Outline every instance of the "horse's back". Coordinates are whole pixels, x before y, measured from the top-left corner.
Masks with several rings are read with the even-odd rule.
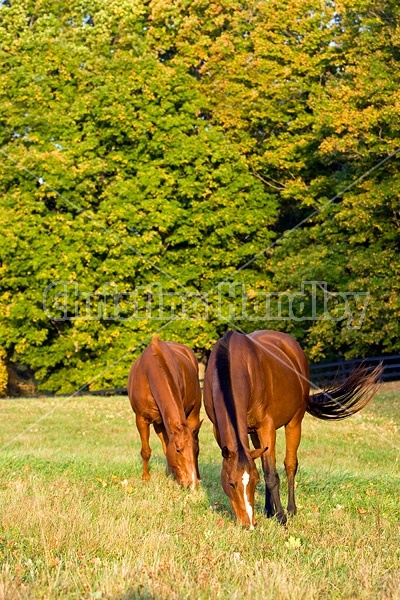
[[[190,410],[192,403],[196,410],[200,411],[201,403],[201,394],[198,371],[198,363],[194,352],[188,347],[182,344],[175,342],[167,342],[167,343],[174,355],[179,367],[180,375],[183,379],[183,384],[182,395],[185,407],[185,409]]]
[[[188,347],[184,345],[177,342],[165,342],[168,346],[174,353],[178,359],[182,358],[190,363],[197,373],[198,371],[198,365],[197,360],[193,351]]]
[[[149,345],[137,359],[133,363],[129,374],[128,383],[128,394],[133,411],[150,422],[161,422],[162,420],[158,405],[155,401],[151,389],[150,381],[154,367],[154,357],[151,351],[151,346]]]
[[[249,338],[262,346],[268,347],[271,346],[280,351],[289,359],[293,366],[302,375],[308,379],[309,379],[309,365],[306,356],[299,343],[290,335],[282,332],[270,330],[259,330],[247,335]]]
[[[229,395],[228,389],[233,383],[233,400],[235,404],[235,412],[239,421],[241,417],[246,419],[247,401],[251,394],[252,380],[252,374],[255,370],[251,368],[251,363],[257,360],[257,350],[247,336],[236,332],[227,332],[215,345],[211,353],[206,370],[204,385],[204,404],[207,415],[214,424],[218,421],[217,414],[222,421],[222,415],[227,415],[227,407],[230,403],[226,396]]]

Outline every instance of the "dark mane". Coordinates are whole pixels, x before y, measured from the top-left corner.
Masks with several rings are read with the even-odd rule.
[[[226,410],[235,434],[238,451],[238,460],[240,465],[248,466],[249,462],[242,441],[240,438],[236,410],[231,381],[229,353],[229,348],[230,340],[234,332],[229,331],[219,340],[216,351],[216,371]]]

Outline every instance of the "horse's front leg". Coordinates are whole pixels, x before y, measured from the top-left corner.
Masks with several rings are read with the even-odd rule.
[[[266,487],[265,494],[265,507],[264,512],[268,518],[275,516],[279,523],[283,525],[286,523],[287,519],[281,503],[279,490],[280,486],[280,480],[276,468],[276,431],[273,422],[259,429],[257,433],[261,447],[268,447],[268,449],[261,457],[264,474],[264,478]]]

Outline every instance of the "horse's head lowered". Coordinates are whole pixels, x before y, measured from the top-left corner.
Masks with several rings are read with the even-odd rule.
[[[197,459],[199,452],[199,447],[198,436],[201,423],[195,428],[191,428],[186,424],[181,424],[170,427],[170,434],[167,446],[166,458],[170,469],[174,474],[178,482],[185,487],[190,487],[193,489],[197,486],[199,482],[197,474]]]
[[[259,474],[255,463],[255,459],[261,456],[267,448],[253,450],[248,455],[243,452],[239,452],[230,450],[225,445],[222,449],[223,463],[221,477],[222,487],[229,498],[235,515],[238,522],[243,525],[253,529],[255,525],[254,512],[254,507],[255,489],[259,479]]]

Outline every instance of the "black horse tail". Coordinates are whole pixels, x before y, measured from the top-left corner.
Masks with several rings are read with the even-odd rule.
[[[376,368],[372,370],[366,366],[362,366],[355,368],[348,378],[341,384],[332,384],[325,390],[310,396],[307,408],[307,412],[318,419],[327,420],[340,420],[351,416],[364,408],[370,401],[378,390],[379,384],[379,379],[383,371],[381,363]]]

